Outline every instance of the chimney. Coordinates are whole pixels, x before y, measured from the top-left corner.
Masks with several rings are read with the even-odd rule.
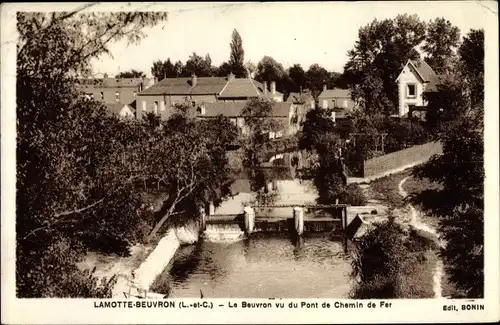
[[[268,88],[267,81],[264,81],[263,84],[264,91],[264,95],[267,95],[268,93]]]
[[[326,91],[327,89],[327,85],[325,82],[323,86],[323,91]]]
[[[196,86],[197,82],[197,77],[194,73],[191,78],[191,86],[194,87]]]
[[[233,73],[231,71],[228,76],[228,81],[230,81],[234,80],[235,77]]]
[[[270,90],[273,95],[276,93],[276,82],[274,81],[272,81],[270,85],[271,90],[270,88]]]

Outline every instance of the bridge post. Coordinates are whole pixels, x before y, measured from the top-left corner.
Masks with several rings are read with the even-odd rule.
[[[272,182],[272,190],[274,191],[278,190],[278,187],[277,180],[273,179]]]
[[[245,230],[247,234],[251,234],[252,233],[254,229],[255,217],[255,212],[253,208],[249,206],[246,206],[244,209],[244,220]]]
[[[342,209],[342,214],[341,218],[342,226],[343,230],[345,231],[347,227],[347,209],[348,208],[344,207]]]
[[[200,230],[202,231],[206,230],[206,221],[207,219],[206,212],[204,208],[200,208],[200,223],[201,225]]]
[[[209,216],[212,215],[216,214],[215,213],[215,207],[213,202],[211,202],[210,201],[209,206],[208,212]]]
[[[303,234],[304,228],[304,211],[302,207],[294,207],[293,210],[294,221],[295,227],[296,232],[298,236],[301,236]]]

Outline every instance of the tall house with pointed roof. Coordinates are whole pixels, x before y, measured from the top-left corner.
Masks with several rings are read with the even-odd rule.
[[[409,60],[402,70],[396,80],[398,87],[399,105],[398,115],[401,117],[408,117],[410,112],[416,109],[420,109],[425,108],[427,104],[424,97],[424,93],[432,90],[432,83],[438,76],[430,66],[423,60],[419,61]]]

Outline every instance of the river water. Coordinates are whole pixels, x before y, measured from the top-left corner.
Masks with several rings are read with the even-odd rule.
[[[202,241],[196,244],[179,248],[170,265],[156,281],[168,283],[169,290],[153,284],[152,291],[165,294],[168,290],[170,298],[200,298],[201,294],[207,298],[347,298],[350,288],[350,260],[344,253],[341,239],[333,239],[324,234],[294,240],[289,234],[252,234],[252,238],[229,244]]]

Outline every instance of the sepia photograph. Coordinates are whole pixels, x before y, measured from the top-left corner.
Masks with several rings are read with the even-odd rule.
[[[59,7],[33,4],[9,10],[14,35],[9,55],[15,58],[15,83],[8,89],[16,102],[4,106],[5,89],[2,85],[2,194],[10,190],[12,200],[12,262],[16,298],[94,298],[93,307],[100,307],[99,299],[121,300],[191,298],[202,301],[218,298],[249,299],[242,307],[257,307],[251,299],[336,299],[335,308],[355,308],[371,299],[466,299],[473,302],[449,308],[484,310],[483,302],[472,301],[485,298],[485,217],[499,218],[485,213],[485,150],[499,150],[485,146],[485,38],[486,16],[498,14],[498,4],[491,1],[436,2],[418,2],[216,3],[114,4],[113,10],[100,3],[63,4]],[[12,140],[12,188],[4,185],[4,141]],[[7,140],[4,131],[4,110],[11,110],[9,122],[16,133]],[[498,179],[493,179],[493,199],[498,205]],[[498,47],[498,39],[487,36],[491,46]],[[2,238],[4,234],[4,210],[2,206]]]

